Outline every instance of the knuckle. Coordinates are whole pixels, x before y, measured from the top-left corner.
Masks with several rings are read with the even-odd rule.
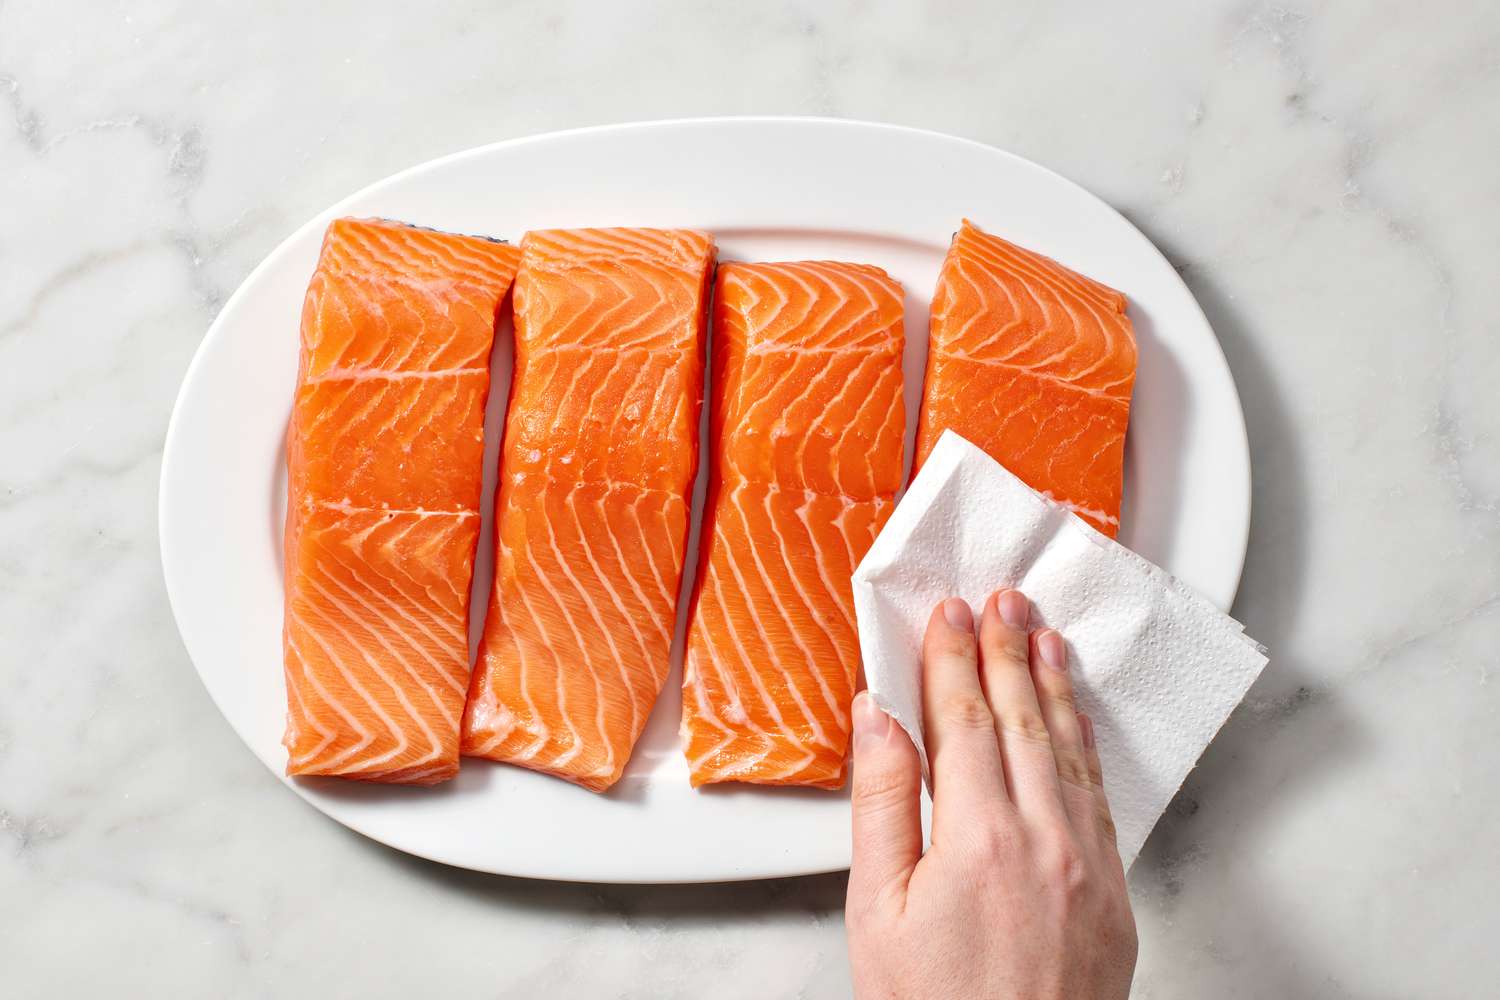
[[[933,640],[933,655],[949,661],[955,666],[972,669],[977,666],[978,653],[973,638],[962,634],[940,636]]]
[[[1066,717],[1070,718],[1076,714],[1076,708],[1074,694],[1070,685],[1060,688],[1050,688],[1041,693],[1041,703],[1044,708],[1049,708],[1053,711],[1060,714],[1066,713]]]
[[[1117,828],[1107,807],[1101,807],[1097,812],[1100,828],[1110,843],[1115,843],[1117,838]]]
[[[1004,855],[1016,847],[1016,835],[1014,829],[1009,829],[1003,824],[995,822],[984,822],[973,825],[968,832],[968,844],[978,858],[989,859]]]
[[[1017,852],[1022,844],[1022,838],[1016,826],[999,823],[986,823],[981,830],[977,841],[987,858],[1002,858]]]
[[[888,769],[880,770],[865,769],[864,774],[856,769],[850,793],[853,806],[863,812],[876,812],[895,807],[902,804],[914,794],[910,777],[902,772]]]
[[[1051,736],[1040,713],[1028,707],[1008,711],[999,719],[1002,732],[1005,736],[1018,738],[1027,742],[1047,746],[1051,746]]]
[[[985,649],[982,669],[987,678],[1004,679],[1009,686],[1012,677],[1027,677],[1029,670],[1024,654],[1018,656],[1008,650],[995,650]],[[1029,683],[1029,677],[1024,683]]]
[[[1085,790],[1092,792],[1094,786],[1091,780],[1087,764],[1078,753],[1071,751],[1058,750],[1056,757],[1057,769],[1060,780]]]
[[[999,624],[981,629],[980,644],[987,664],[993,664],[1025,669],[1027,665],[1027,648],[1024,634],[1015,632]]]
[[[940,717],[953,726],[965,729],[993,729],[994,721],[988,705],[979,693],[966,691],[949,695],[943,700],[939,712]]]
[[[1052,849],[1045,854],[1043,862],[1043,873],[1049,885],[1070,899],[1081,894],[1089,883],[1089,868],[1082,853],[1069,839],[1057,838]]]

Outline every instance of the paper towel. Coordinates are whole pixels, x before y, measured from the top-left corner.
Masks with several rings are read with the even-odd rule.
[[[1064,508],[1032,490],[979,448],[951,431],[944,433],[852,578],[866,682],[876,702],[908,731],[928,767],[922,736],[919,650],[927,621],[938,600],[954,596],[968,600],[977,612],[993,590],[1017,587],[1033,602],[1033,623],[1058,628],[1068,643],[1079,706],[1093,721],[1122,858],[1127,869],[1189,771],[1268,661],[1262,648],[1233,620],[1165,571],[1098,532]]]

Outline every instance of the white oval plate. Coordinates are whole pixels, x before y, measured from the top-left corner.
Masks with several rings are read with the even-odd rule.
[[[1045,253],[1126,293],[1141,348],[1128,446],[1122,540],[1227,609],[1241,574],[1249,522],[1249,466],[1243,416],[1225,359],[1201,310],[1170,264],[1137,229],[1096,197],[1039,165],[981,144],[930,132],[846,121],[761,118],[646,123],[556,133],[491,145],[430,162],[370,186],[311,219],[255,269],[218,315],[188,370],[167,433],[161,481],[160,536],[167,589],[186,648],[211,695],[240,736],[275,774],[283,775],[281,524],[284,507],[283,440],[296,370],[300,308],[325,226],[336,215],[386,216],[441,229],[516,239],[530,228],[619,225],[696,227],[716,233],[722,259],[844,259],[881,265],[907,288],[908,458],[925,355],[927,304],[950,235],[964,215],[1006,238]],[[490,872],[558,879],[627,882],[709,881],[792,875],[840,869],[849,865],[848,794],[792,789],[690,789],[678,745],[678,664],[624,778],[604,797],[542,775],[482,761],[466,761],[459,779],[431,790],[328,781],[281,780],[333,819],[392,847],[440,862]],[[497,427],[508,385],[508,340],[502,342],[486,432]],[[490,542],[485,534],[477,586],[487,587]]]

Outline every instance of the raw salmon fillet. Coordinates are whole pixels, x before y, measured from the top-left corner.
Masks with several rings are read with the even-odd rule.
[[[904,415],[902,399],[903,312],[901,286],[876,267],[841,263],[805,263],[727,264],[720,269],[715,299],[711,404],[711,482],[684,671],[683,737],[693,786],[728,781],[835,788],[843,785],[850,724],[849,711],[860,667],[850,576],[890,513],[902,474]]]
[[[599,229],[531,232],[525,238],[515,293],[516,360],[502,455],[495,582],[463,724],[463,753],[530,767],[602,792],[618,781],[667,674],[689,523],[690,493],[697,468],[707,294],[716,250],[709,234],[687,230]]]
[[[288,773],[427,784],[451,778],[459,768],[458,736],[467,678],[468,595],[479,528],[483,419],[496,314],[515,273],[520,251],[504,244],[377,220],[338,219],[329,228],[304,302],[298,381],[288,435],[288,504],[285,540],[284,664],[288,699]]]
[[[1113,538],[1119,528],[1124,448],[1136,362],[1136,347],[1123,295],[1052,260],[986,233],[965,219],[943,263],[931,308],[929,352],[917,437],[916,463],[919,467],[946,428],[974,442],[1033,488],[1064,504],[1097,529]]]

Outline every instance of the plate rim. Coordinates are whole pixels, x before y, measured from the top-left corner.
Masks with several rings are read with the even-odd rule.
[[[261,278],[313,229],[342,214],[345,206],[423,174],[467,159],[492,155],[503,150],[583,136],[674,128],[774,125],[902,134],[1004,158],[1020,168],[1044,174],[1115,217],[1170,272],[1205,328],[1233,404],[1232,428],[1244,468],[1243,522],[1234,539],[1233,583],[1224,595],[1205,595],[1227,613],[1231,609],[1242,580],[1253,513],[1253,467],[1242,400],[1222,344],[1196,296],[1165,255],[1128,217],[1079,183],[1049,167],[1005,149],[952,133],[885,122],[821,116],[738,115],[655,119],[601,124],[529,134],[466,148],[413,164],[370,182],[321,209],[292,230],[248,272],[214,316],[187,365],[171,409],[163,439],[157,503],[158,554],[172,619],[197,676],[219,713],[256,758],[261,758],[206,678],[183,634],[183,581],[174,577],[170,519],[169,483],[177,466],[184,402],[216,344],[225,336],[226,321]],[[487,873],[561,881],[619,884],[661,884],[733,881],[818,874],[844,870],[847,864],[781,867],[751,866],[729,876],[634,877],[544,873],[524,865],[508,867],[481,866],[447,856],[441,851],[393,843],[342,816],[328,814],[303,787],[272,768],[273,774],[303,800],[339,824],[392,849],[441,864]]]

